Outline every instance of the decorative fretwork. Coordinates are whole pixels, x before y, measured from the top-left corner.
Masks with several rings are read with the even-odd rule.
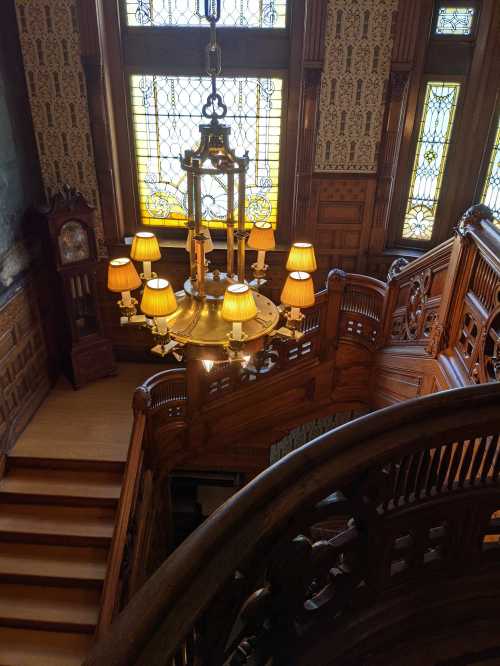
[[[412,278],[409,297],[406,309],[405,324],[405,338],[409,340],[416,340],[419,336],[422,319],[427,301],[432,279],[432,271],[428,269]]]
[[[482,365],[485,381],[500,381],[500,310],[492,318],[486,328],[486,334],[484,342],[484,347],[482,351]]]
[[[418,138],[409,194],[402,235],[404,239],[421,240],[430,240],[432,235],[453,124],[460,87],[459,83],[429,82],[427,85]]]
[[[440,7],[438,13],[435,31],[437,35],[459,35],[466,36],[471,35],[475,12],[474,7],[456,7],[448,6],[446,7]]]
[[[204,18],[204,4],[202,0],[124,0],[128,26],[149,26],[204,27],[208,25]],[[219,23],[220,26],[254,28],[286,28],[286,20],[287,4],[286,0],[225,0]]]
[[[458,346],[462,353],[466,361],[469,361],[472,357],[476,348],[479,331],[478,325],[474,317],[468,312],[466,312],[463,319],[462,326],[462,331],[458,341]]]
[[[499,117],[496,135],[491,154],[488,170],[482,195],[482,200],[493,212],[495,224],[500,226],[500,117]]]
[[[198,126],[203,119],[199,111],[210,90],[210,79],[206,77],[159,76],[153,75],[132,75],[131,80],[131,95],[141,220],[142,224],[173,227],[184,226],[187,219],[187,186],[178,155],[187,147],[195,148]],[[242,155],[248,147],[250,160],[246,189],[247,194],[246,209],[247,224],[251,226],[255,221],[264,220],[276,225],[277,214],[282,94],[282,80],[278,78],[225,78],[218,80],[218,85],[230,112],[226,118],[231,128],[232,143],[236,154]],[[225,180],[204,177],[202,181],[203,220],[212,227],[220,227],[227,217]]]

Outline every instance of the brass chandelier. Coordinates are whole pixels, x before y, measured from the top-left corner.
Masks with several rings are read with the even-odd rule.
[[[216,25],[220,18],[221,0],[205,0],[205,16],[210,26],[210,41],[206,48],[207,72],[211,79],[211,91],[201,113],[209,122],[200,125],[200,142],[197,150],[186,150],[180,160],[187,181],[187,242],[190,270],[183,289],[175,294],[170,282],[151,271],[151,263],[161,258],[158,240],[150,231],[138,232],[134,237],[130,256],[111,260],[108,269],[108,290],[122,294],[118,304],[122,314],[121,323],[127,325],[147,325],[157,342],[152,351],[162,356],[172,352],[177,360],[199,359],[208,372],[216,362],[235,361],[247,366],[253,352],[264,351],[269,336],[287,339],[301,337],[302,309],[314,305],[314,290],[311,274],[316,268],[314,249],[310,243],[294,243],[289,253],[286,267],[289,274],[281,294],[281,306],[277,306],[258,290],[266,281],[265,252],[275,248],[274,232],[270,222],[255,222],[249,234],[246,230],[246,175],[249,163],[248,152],[241,157],[236,156],[229,143],[231,128],[221,122],[227,114],[227,108],[217,88],[217,77],[221,71],[221,51],[216,39]],[[210,233],[202,214],[203,178],[216,178],[225,185],[227,215],[225,221],[227,249],[225,270],[209,270],[205,255],[213,249]],[[254,279],[248,284],[245,273],[246,247],[257,250],[257,260],[252,266]],[[140,307],[143,314],[137,315],[138,300],[131,296],[131,291],[142,288]],[[143,262],[143,271],[139,276],[132,260]],[[285,325],[278,327],[283,318]]]

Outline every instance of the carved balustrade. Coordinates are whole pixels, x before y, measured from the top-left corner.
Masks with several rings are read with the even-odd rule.
[[[347,662],[356,652],[360,631],[366,641],[411,610],[412,623],[423,622],[431,611],[444,617],[454,608],[477,619],[499,602],[500,558],[500,384],[496,383],[444,392],[389,407],[335,429],[282,459],[232,497],[177,549],[142,588],[85,662],[86,666],[145,664],[155,666],[242,664],[293,666]],[[336,531],[323,529],[334,519]]]
[[[408,368],[407,383],[417,379],[425,391],[491,381],[500,378],[500,234],[493,222],[492,213],[486,206],[478,205],[470,208],[463,216],[456,230],[455,236],[411,263],[400,261],[389,274],[387,306],[388,315],[385,319],[385,347],[376,361],[376,371],[386,385],[397,380],[396,374],[405,371],[397,357],[409,359],[404,362]]]

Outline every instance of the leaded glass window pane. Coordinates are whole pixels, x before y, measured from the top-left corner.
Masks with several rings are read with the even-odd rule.
[[[207,27],[208,24],[204,17],[204,0],[125,0],[127,22],[129,26],[200,26]],[[287,0],[224,0],[220,20],[218,26],[261,28],[286,28],[286,10]]]
[[[458,83],[430,82],[427,85],[418,138],[409,194],[402,235],[404,239],[425,240],[431,239],[444,171],[460,86]]]
[[[471,34],[475,10],[474,7],[439,7],[435,32],[439,35],[459,35],[466,36]]]
[[[131,94],[141,221],[145,225],[182,227],[187,219],[187,190],[185,172],[181,169],[179,157],[187,149],[195,149],[199,143],[199,124],[208,122],[200,113],[210,89],[210,79],[205,77],[160,76],[154,75],[132,75],[131,80]],[[265,220],[276,226],[277,214],[282,97],[282,80],[278,78],[221,77],[216,84],[229,110],[224,122],[231,127],[230,144],[238,156],[248,150],[250,161],[247,177],[246,217],[249,228],[254,221]],[[205,175],[202,179],[203,219],[212,228],[222,227],[227,216],[226,203],[226,183]]]
[[[486,179],[482,197],[482,202],[492,209],[496,223],[500,225],[500,117],[499,119],[495,140],[491,155]]]

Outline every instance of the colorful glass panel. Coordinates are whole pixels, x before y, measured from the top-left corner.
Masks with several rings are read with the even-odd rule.
[[[473,7],[440,7],[438,13],[436,27],[435,31],[437,35],[459,35],[466,36],[471,34],[475,11]]]
[[[142,224],[172,227],[182,227],[187,219],[186,176],[180,165],[179,155],[187,149],[195,149],[199,143],[199,124],[209,122],[201,116],[201,109],[210,90],[210,79],[206,77],[192,77],[145,75],[131,75],[131,94],[141,220]],[[230,144],[237,155],[241,156],[248,150],[250,161],[246,182],[246,220],[249,227],[256,221],[269,221],[276,227],[277,214],[282,98],[282,80],[278,78],[221,77],[216,84],[229,110],[224,122],[231,127]],[[203,175],[202,180],[203,220],[213,228],[223,227],[222,222],[227,216],[226,201],[227,181]]]
[[[204,17],[204,0],[125,0],[126,17],[129,26],[175,26],[179,27],[196,26],[209,26]],[[231,27],[266,28],[286,28],[286,0],[224,0],[219,25]]]
[[[431,240],[450,140],[460,86],[458,83],[430,82],[427,85],[418,138],[409,194],[402,235],[403,239],[424,240]]]
[[[482,197],[482,202],[492,209],[496,224],[500,226],[500,118],[499,118],[495,140],[491,155],[486,179]]]

